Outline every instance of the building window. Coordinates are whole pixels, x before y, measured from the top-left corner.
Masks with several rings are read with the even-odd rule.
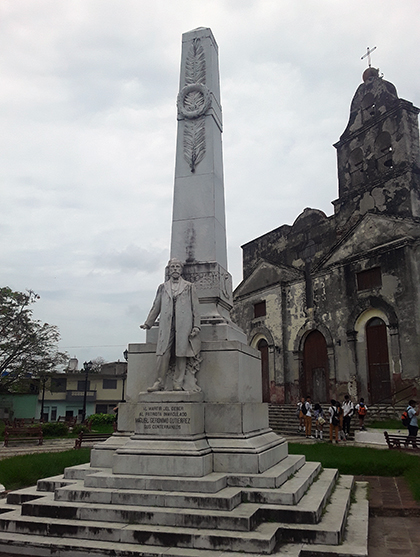
[[[103,379],[103,389],[116,389],[117,387],[117,379]]]
[[[50,420],[52,421],[56,421],[57,419],[57,407],[52,407],[51,412],[51,416]]]
[[[361,102],[361,105],[363,112],[362,111],[363,117],[363,121],[367,121],[374,117],[376,113],[376,109],[375,98],[373,94],[369,92],[363,98]]]
[[[363,180],[363,175],[364,171],[363,164],[364,160],[362,148],[356,148],[350,153],[349,160],[349,168],[351,176],[352,184],[353,186],[360,184]]]
[[[254,318],[262,317],[266,315],[266,301],[262,301],[255,304],[254,305]]]
[[[65,392],[67,387],[67,378],[63,377],[64,378],[58,378],[56,377],[51,379],[51,391],[54,392]]]
[[[108,411],[108,405],[106,404],[97,404],[95,410],[97,414],[104,413],[102,414],[106,414]]]
[[[377,136],[375,143],[375,149],[376,153],[378,170],[382,172],[393,168],[393,161],[392,156],[393,150],[391,138],[389,132],[384,131]]]
[[[381,273],[380,267],[376,267],[357,273],[357,291],[366,290],[382,286]]]
[[[80,391],[84,391],[85,389],[85,380],[79,380],[77,383],[77,390]],[[89,391],[90,389],[90,382],[88,379],[87,383],[87,387],[86,390]]]

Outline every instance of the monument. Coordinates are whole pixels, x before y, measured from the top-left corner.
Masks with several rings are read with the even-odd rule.
[[[227,260],[222,147],[222,116],[218,64],[218,48],[210,29],[200,28],[183,35],[180,84],[177,102],[178,121],[170,260],[166,272],[166,280],[159,288],[150,313],[142,327],[146,330],[146,343],[128,345],[127,403],[119,405],[119,435],[92,452],[93,465],[112,467],[115,473],[148,472],[153,470],[154,474],[200,476],[215,471],[262,472],[287,455],[287,444],[268,427],[268,406],[262,402],[259,352],[247,346],[246,335],[231,321],[232,297],[232,280],[227,268]]]
[[[142,327],[146,329],[146,343],[128,345],[127,401],[119,407],[118,431],[106,441],[93,446],[90,464],[68,468],[63,475],[38,481],[38,486],[11,493],[0,509],[0,550],[9,554],[84,557],[127,556],[143,557],[217,555],[238,552],[306,557],[316,555],[367,556],[367,502],[363,488],[356,487],[357,513],[348,513],[355,484],[352,476],[339,476],[338,470],[323,470],[319,463],[305,461],[303,456],[289,455],[287,441],[269,429],[267,405],[262,403],[259,353],[247,346],[244,333],[229,320],[232,303],[231,279],[227,269],[221,138],[222,124],[218,75],[217,46],[210,29],[199,28],[183,35],[180,91],[178,97],[178,128],[171,253],[164,282],[158,288],[153,306]]]

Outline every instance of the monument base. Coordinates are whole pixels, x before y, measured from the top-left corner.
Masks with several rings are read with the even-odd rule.
[[[233,404],[189,402],[189,398],[198,398],[201,393],[163,392],[139,394],[140,401],[135,405],[135,435],[116,437],[112,443],[95,446],[92,452],[92,461],[95,466],[112,467],[113,473],[120,474],[138,474],[162,476],[179,476],[200,477],[211,472],[244,473],[256,474],[264,472],[287,456],[287,443],[270,429],[268,423],[268,405],[261,403],[237,403]]]

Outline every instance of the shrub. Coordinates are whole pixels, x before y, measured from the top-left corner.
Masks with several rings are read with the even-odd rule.
[[[67,437],[68,433],[68,427],[65,423],[61,422],[50,422],[42,424],[43,437]]]
[[[94,414],[88,417],[88,421],[91,422],[92,426],[111,424],[115,421],[116,417],[114,414],[105,414],[101,413],[99,414]]]

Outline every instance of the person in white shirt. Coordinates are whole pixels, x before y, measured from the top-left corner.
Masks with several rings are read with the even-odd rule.
[[[417,404],[415,400],[411,400],[409,401],[409,405],[407,408],[407,412],[409,419],[410,417],[410,422],[408,426],[408,435],[411,437],[417,437],[418,429],[418,419],[417,417],[419,413],[418,408],[416,411],[416,404]]]
[[[366,405],[364,402],[364,398],[360,398],[360,400],[358,404],[357,404],[355,408],[358,414],[360,431],[366,430],[365,429],[364,424],[364,420],[368,410]]]
[[[342,404],[343,414],[343,430],[347,439],[350,432],[350,427],[351,419],[354,413],[354,405],[349,396],[350,395],[345,395],[344,400]]]
[[[305,432],[306,438],[313,438],[311,434],[312,426],[312,410],[311,397],[307,396],[305,404],[306,409],[305,420]]]

